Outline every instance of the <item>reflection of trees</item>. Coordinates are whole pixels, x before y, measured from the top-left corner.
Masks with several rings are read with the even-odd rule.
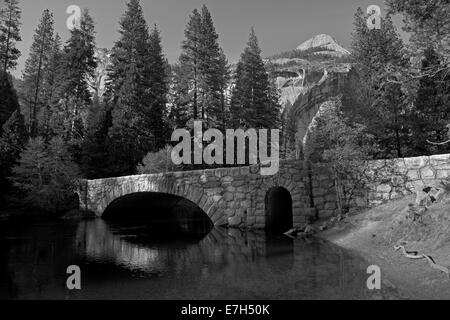
[[[188,270],[195,268],[199,265],[207,265],[209,270],[221,269],[225,266],[232,266],[237,267],[241,264],[248,264],[268,255],[272,255],[286,261],[286,255],[293,261],[293,251],[292,240],[288,239],[284,241],[268,238],[264,232],[252,232],[245,233],[238,230],[214,229],[202,241],[193,243],[183,242],[161,242],[139,243],[139,238],[133,238],[133,228],[122,229],[113,227],[103,220],[81,222],[77,234],[77,244],[79,248],[83,248],[90,259],[104,261],[110,261],[125,267],[154,273]]]
[[[121,228],[99,220],[77,223],[58,223],[15,229],[9,227],[7,237],[18,239],[6,242],[6,247],[2,246],[0,289],[0,297],[33,298],[51,298],[74,297],[65,288],[65,271],[68,265],[75,264],[82,267],[85,290],[80,291],[81,296],[108,297],[113,293],[118,297],[136,297],[146,299],[261,299],[370,298],[366,285],[367,276],[366,271],[369,263],[333,245],[317,242],[309,243],[299,240],[267,237],[264,232],[241,232],[237,230],[215,229],[203,240],[195,242],[140,242],[138,238],[132,238],[134,228]],[[119,265],[120,272],[109,272]],[[134,278],[137,270],[140,279]]]
[[[265,232],[242,232],[238,230],[217,228],[202,240],[195,243],[160,242],[151,244],[139,243],[136,239],[130,238],[130,230],[126,230],[126,238],[119,228],[115,228],[100,219],[81,224],[77,236],[78,242],[85,241],[86,254],[92,260],[109,261],[126,268],[152,274],[165,274],[178,276],[174,286],[183,288],[192,286],[208,290],[216,286],[235,286],[242,289],[257,288],[260,295],[251,298],[274,298],[301,299],[359,297],[366,295],[366,269],[368,264],[361,259],[348,254],[340,248],[324,243],[306,243],[300,240],[294,241],[288,238],[267,236]]]
[[[5,279],[7,287],[3,287],[3,283],[0,283],[0,299],[4,294],[7,298],[30,299],[42,299],[49,291],[58,292],[64,297],[65,283],[64,278],[66,269],[73,261],[75,254],[75,249],[73,246],[73,238],[66,236],[75,232],[76,226],[72,224],[60,223],[62,224],[47,224],[43,223],[38,225],[8,226],[5,231],[4,236],[10,238],[7,243],[10,243],[10,247],[2,248],[2,256],[0,262],[3,265],[0,271]],[[0,242],[5,240],[0,238]]]

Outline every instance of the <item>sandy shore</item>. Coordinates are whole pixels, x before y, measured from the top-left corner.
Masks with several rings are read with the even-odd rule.
[[[450,299],[450,279],[444,272],[431,268],[427,260],[414,260],[406,258],[401,252],[394,250],[400,228],[399,220],[403,219],[407,214],[408,204],[414,202],[414,198],[406,198],[369,210],[364,213],[348,218],[329,230],[319,233],[318,237],[329,241],[344,248],[351,250],[362,256],[372,264],[381,267],[383,283],[397,288],[406,299]],[[424,233],[423,237],[424,241],[408,241],[407,249],[417,251],[432,256],[438,264],[446,267],[450,266],[450,246],[448,241],[450,237],[450,229],[446,227],[442,230],[436,230],[435,234]],[[429,210],[428,215],[438,215],[447,219],[450,214],[450,205],[446,204],[438,204]],[[419,231],[428,227],[420,227]],[[429,223],[428,228],[434,228]],[[442,226],[436,229],[442,229]]]

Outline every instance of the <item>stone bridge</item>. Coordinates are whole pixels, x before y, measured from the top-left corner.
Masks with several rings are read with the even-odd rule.
[[[260,166],[218,169],[132,176],[95,180],[83,181],[78,192],[82,209],[92,211],[100,218],[111,203],[127,195],[146,192],[162,193],[181,197],[191,201],[204,211],[216,226],[244,227],[255,229],[265,228],[273,217],[268,213],[269,196],[272,191],[281,190],[289,196],[285,200],[289,206],[292,200],[292,219],[291,224],[300,224],[316,218],[317,212],[312,207],[309,173],[303,166],[303,161],[281,161],[279,172],[272,176],[260,176]]]

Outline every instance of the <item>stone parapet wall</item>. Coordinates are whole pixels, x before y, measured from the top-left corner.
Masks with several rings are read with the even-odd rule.
[[[369,161],[367,173],[369,177],[368,182],[364,188],[359,188],[355,191],[355,195],[350,208],[355,210],[377,206],[391,200],[395,200],[422,190],[427,187],[432,187],[443,188],[442,183],[450,177],[450,154],[445,154],[441,155],[425,156],[420,157],[384,160]],[[324,218],[331,216],[337,213],[337,200],[333,177],[328,164],[316,164],[312,166],[312,193],[315,207],[317,208],[319,217]]]
[[[187,199],[194,203],[205,212],[216,226],[225,226],[238,228],[261,229],[266,227],[267,219],[267,195],[272,188],[282,187],[288,191],[292,197],[294,226],[319,218],[326,218],[337,214],[337,197],[332,173],[328,164],[314,164],[308,167],[301,161],[289,160],[280,162],[280,171],[274,176],[261,176],[259,166],[220,169],[133,176],[87,181],[82,182],[78,191],[82,209],[93,211],[100,217],[112,202],[126,195],[141,192],[151,192],[166,193]],[[425,157],[372,161],[368,163],[367,175],[370,177],[365,187],[356,189],[354,198],[350,206],[355,210],[376,206],[390,200],[394,200],[432,186],[440,187],[442,182],[450,176],[450,154]]]

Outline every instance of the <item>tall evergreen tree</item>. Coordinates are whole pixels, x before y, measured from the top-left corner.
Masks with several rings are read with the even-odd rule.
[[[176,75],[181,85],[179,95],[180,101],[188,102],[186,107],[190,109],[184,112],[190,114],[192,119],[202,119],[207,127],[225,128],[226,108],[225,92],[229,81],[229,66],[226,58],[218,42],[218,35],[215,28],[211,14],[205,4],[199,12],[196,8],[192,13],[185,30],[185,39],[182,44],[182,52],[180,57]],[[182,85],[184,81],[187,85]]]
[[[25,69],[23,74],[23,78],[26,100],[28,107],[29,122],[28,126],[30,135],[34,137],[37,133],[37,117],[38,111],[47,103],[44,100],[45,96],[45,92],[49,90],[46,86],[49,85],[44,81],[48,79],[46,75],[51,62],[52,54],[52,50],[54,46],[54,24],[53,15],[47,8],[43,13],[38,26],[35,32],[34,39],[30,50],[30,54],[25,64]]]
[[[200,86],[199,88],[200,80],[201,47],[202,33],[202,16],[195,8],[185,29],[185,39],[182,44],[182,52],[179,59],[180,63],[184,68],[180,69],[184,72],[183,78],[188,81],[190,89],[189,92],[192,109],[192,116],[194,120],[202,118],[201,107],[199,102],[200,92]]]
[[[183,128],[188,128],[188,123],[192,115],[192,111],[190,107],[189,88],[188,80],[186,79],[187,71],[183,69],[186,67],[180,63],[171,66],[170,74],[171,74],[170,82],[169,99],[169,122],[172,129]]]
[[[112,106],[112,126],[109,132],[109,137],[112,147],[111,157],[114,161],[114,166],[110,169],[116,174],[129,174],[133,173],[138,162],[142,160],[143,156],[154,149],[154,138],[152,134],[152,129],[147,121],[151,113],[152,99],[150,80],[156,80],[151,76],[152,72],[150,60],[149,32],[139,0],[130,0],[127,4],[127,9],[120,22],[120,38],[114,45],[112,56],[112,65],[109,73],[108,92]],[[154,92],[161,91],[156,88]]]
[[[227,60],[218,42],[218,36],[210,13],[207,7],[203,4],[201,16],[200,60],[199,64],[200,80],[200,88],[202,97],[201,101],[202,107],[202,119],[207,120],[207,126],[225,129],[226,112],[225,107],[225,91],[228,84],[229,76],[229,68]]]
[[[145,113],[146,121],[151,129],[154,140],[154,148],[158,150],[162,149],[167,143],[170,137],[170,133],[168,129],[166,112],[168,93],[168,78],[167,65],[168,63],[163,54],[160,32],[155,25],[149,37],[149,68],[153,71],[149,74],[148,83],[151,97],[149,109]]]
[[[263,128],[270,129],[278,127],[280,119],[280,107],[277,95],[270,80],[264,64],[256,35],[252,28],[247,46],[244,51],[237,66],[235,77],[235,85],[232,93],[231,102],[232,125],[248,128]]]
[[[404,67],[406,63],[403,43],[394,26],[389,16],[382,19],[381,24],[381,29],[370,30],[367,26],[367,16],[359,7],[355,15],[354,30],[352,37],[352,57],[355,63],[348,83],[349,87],[343,100],[344,107],[343,109],[352,120],[361,123],[366,126],[370,133],[378,138],[381,150],[381,157],[397,156],[402,157],[407,147],[406,135],[408,131],[405,116],[407,108],[400,84],[392,83],[387,80],[386,66]]]
[[[71,30],[71,35],[64,48],[62,66],[61,70],[64,76],[61,82],[61,88],[63,107],[66,111],[66,118],[70,119],[69,126],[66,130],[67,139],[74,140],[78,140],[82,138],[84,133],[84,124],[89,107],[92,101],[92,97],[89,88],[89,80],[93,77],[97,64],[95,57],[95,35],[94,22],[88,11],[84,9],[80,21],[80,26]]]
[[[3,0],[2,6],[0,9],[0,57],[1,69],[5,72],[16,67],[18,58],[20,57],[20,50],[16,46],[17,42],[21,41],[20,30],[21,9],[19,7],[19,0]]]
[[[59,105],[60,99],[63,96],[61,82],[63,82],[64,76],[62,69],[62,58],[63,56],[61,48],[61,40],[59,34],[56,34],[53,40],[49,55],[49,62],[43,77],[43,82],[45,85],[42,89],[42,95],[43,105],[37,117],[38,129],[38,134],[46,139],[47,141],[58,133],[50,125],[52,119],[53,111],[58,109]]]

